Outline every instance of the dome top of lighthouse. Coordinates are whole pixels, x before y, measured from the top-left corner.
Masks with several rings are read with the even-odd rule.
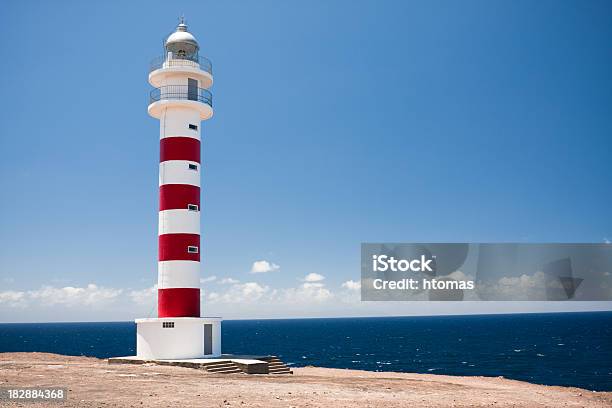
[[[165,47],[167,52],[172,52],[177,57],[192,56],[197,55],[199,49],[199,45],[196,39],[187,29],[187,25],[182,20],[181,23],[177,26],[176,31],[167,38],[165,42]]]

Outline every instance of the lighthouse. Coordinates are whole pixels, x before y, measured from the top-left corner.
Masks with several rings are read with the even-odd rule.
[[[221,356],[221,317],[202,317],[200,305],[200,273],[202,256],[200,221],[201,217],[202,123],[213,116],[211,87],[213,83],[212,63],[200,54],[200,45],[182,20],[174,32],[165,39],[163,54],[152,62],[148,78],[152,88],[148,108],[149,115],[160,121],[159,203],[158,232],[158,267],[157,318],[137,319],[137,357],[145,359],[189,359]]]
[[[213,116],[212,94],[210,90],[213,84],[212,63],[200,55],[200,46],[182,19],[175,31],[164,40],[163,53],[152,62],[148,78],[151,87],[148,114],[160,122],[158,249],[157,317],[136,319],[137,336],[136,355],[108,358],[109,364],[134,364],[153,363],[201,368],[213,373],[292,374],[291,370],[274,355],[243,355],[221,354],[221,317],[202,317],[200,286],[200,262],[203,258],[200,227],[202,162],[201,158],[202,124]]]

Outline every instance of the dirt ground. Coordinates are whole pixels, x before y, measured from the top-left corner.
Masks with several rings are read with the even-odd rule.
[[[293,369],[294,375],[281,375],[211,374],[201,370],[177,367],[150,365],[109,365],[106,360],[41,353],[0,353],[0,387],[17,386],[63,386],[68,388],[68,399],[64,402],[12,402],[0,401],[0,406],[15,407],[263,407],[324,407],[328,408],[345,407],[508,407],[612,407],[612,392],[593,392],[575,388],[536,385],[502,378],[478,377],[459,377],[423,374],[387,373],[309,367]]]

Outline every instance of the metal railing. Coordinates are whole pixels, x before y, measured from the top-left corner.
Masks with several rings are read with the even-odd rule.
[[[198,68],[212,75],[212,65],[211,61],[204,57],[185,56],[187,57],[174,56],[170,57],[166,55],[163,55],[152,60],[150,66],[150,72],[161,68],[180,67],[189,67]]]
[[[186,85],[168,85],[153,89],[150,93],[150,98],[149,103],[153,103],[162,100],[192,100],[207,104],[212,107],[212,94],[209,90],[201,88],[193,87]]]

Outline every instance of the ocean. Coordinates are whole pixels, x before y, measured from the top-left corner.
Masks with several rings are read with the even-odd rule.
[[[308,365],[325,367],[454,375],[499,376],[541,384],[571,386],[601,391],[612,391],[612,312],[580,313],[457,316],[251,320],[223,321],[223,352],[235,354],[274,354],[290,365],[298,367]],[[102,358],[135,354],[135,324],[131,322],[90,323],[0,324],[0,352],[50,352],[68,355],[81,355]]]

